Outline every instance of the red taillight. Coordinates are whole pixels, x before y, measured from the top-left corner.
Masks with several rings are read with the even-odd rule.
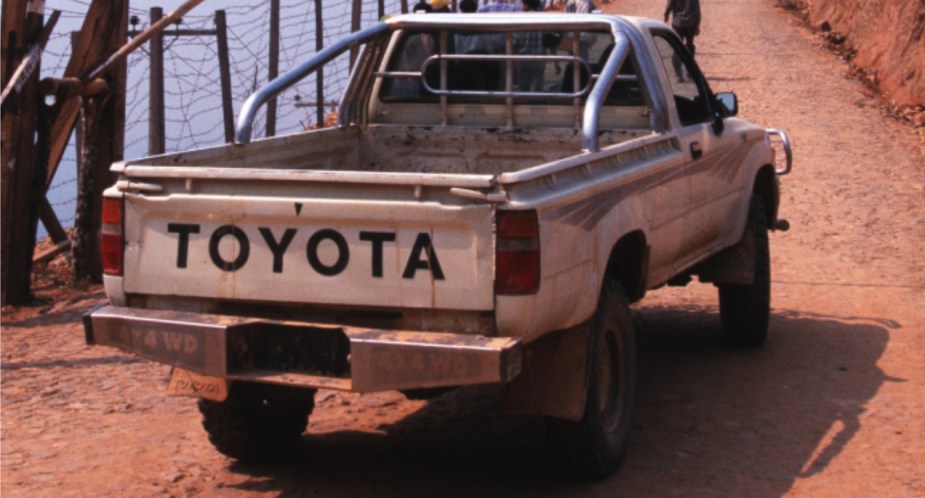
[[[510,211],[497,213],[497,234],[495,290],[497,294],[531,294],[538,291],[540,279],[540,250],[538,220],[536,211]]]
[[[102,210],[101,241],[102,267],[105,274],[119,276],[123,275],[123,252],[124,248],[123,229],[123,199],[104,198]]]

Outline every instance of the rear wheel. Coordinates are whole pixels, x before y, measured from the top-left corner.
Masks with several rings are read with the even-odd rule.
[[[277,385],[240,382],[234,382],[225,401],[219,402],[203,399],[199,400],[199,409],[203,416],[202,424],[208,434],[210,441],[218,451],[230,457],[244,461],[262,461],[286,454],[295,449],[308,423],[308,418],[314,406],[314,390]]]
[[[614,472],[621,464],[627,448],[635,393],[635,346],[634,333],[627,300],[620,284],[607,278],[600,299],[597,312],[592,322],[591,354],[584,417],[576,422],[549,418],[547,425],[551,444],[565,467],[577,475],[594,479],[606,477]]]
[[[740,347],[760,347],[766,341],[770,311],[771,288],[770,257],[767,218],[762,197],[754,193],[751,201],[748,221],[743,241],[751,244],[754,257],[754,276],[751,284],[744,285],[732,284],[718,284],[723,338],[728,344]]]

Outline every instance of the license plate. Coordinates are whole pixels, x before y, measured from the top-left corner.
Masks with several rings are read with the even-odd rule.
[[[168,383],[167,392],[169,395],[194,397],[207,399],[220,402],[225,400],[228,395],[228,382],[225,378],[202,375],[188,370],[178,368],[174,368],[171,373],[170,379]]]

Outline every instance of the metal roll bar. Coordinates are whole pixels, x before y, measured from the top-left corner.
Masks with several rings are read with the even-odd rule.
[[[431,16],[409,15],[396,17],[352,34],[319,52],[311,58],[268,83],[247,98],[240,111],[235,132],[235,143],[244,144],[251,142],[252,126],[258,109],[270,99],[348,50],[370,42],[390,31],[410,28],[439,30],[452,29],[477,32],[489,29],[524,30],[599,30],[608,26],[614,38],[614,48],[597,81],[588,91],[593,78],[581,89],[572,93],[539,92],[535,93],[512,91],[507,84],[505,91],[491,92],[433,89],[422,75],[424,70],[435,62],[441,62],[441,73],[445,72],[445,60],[494,60],[506,62],[563,60],[590,68],[587,62],[575,56],[477,55],[436,55],[426,60],[420,72],[371,72],[376,77],[420,77],[425,88],[444,100],[448,94],[498,97],[510,99],[516,97],[576,98],[588,94],[581,121],[582,147],[585,151],[599,151],[597,138],[601,109],[620,68],[624,64],[632,46],[643,47],[645,42],[642,36],[630,22],[619,17],[575,14],[557,16],[548,14],[519,14],[515,15],[483,14],[470,14],[463,16]],[[667,129],[667,106],[656,85],[659,80],[654,62],[643,56],[637,61],[640,73],[646,75],[643,80],[646,103],[652,111],[650,115],[651,126],[654,131],[661,132]],[[346,96],[357,98],[355,89],[348,88]]]
[[[266,84],[248,97],[244,103],[238,117],[235,132],[235,142],[243,145],[251,141],[252,125],[258,109],[268,101],[289,87],[307,76],[348,50],[377,38],[390,29],[389,25],[382,22],[371,27],[352,34],[332,45],[328,46],[306,61]]]
[[[580,97],[587,93],[590,88],[591,78],[579,91],[571,92],[538,92],[504,91],[454,90],[433,88],[423,76],[431,64],[446,61],[460,60],[469,61],[490,61],[505,62],[509,61],[536,62],[562,62],[577,63],[585,68],[588,75],[592,73],[590,65],[582,58],[575,56],[524,55],[448,55],[434,55],[425,60],[420,71],[412,74],[421,77],[422,86],[428,91],[436,95],[449,95],[495,97],[505,98],[510,97],[535,97],[558,98],[566,99]],[[377,76],[398,77],[407,76],[400,73],[394,76],[389,73],[376,73]]]

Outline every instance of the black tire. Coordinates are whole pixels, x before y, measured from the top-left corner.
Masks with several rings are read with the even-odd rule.
[[[762,197],[754,193],[750,205],[749,216],[743,241],[747,242],[750,237],[753,243],[754,257],[754,275],[752,283],[747,285],[729,284],[718,284],[723,338],[726,343],[738,347],[756,348],[762,346],[766,340],[770,313],[771,289],[770,255],[768,235],[768,222]]]
[[[243,461],[265,461],[291,453],[297,446],[308,424],[308,418],[314,407],[314,390],[277,385],[240,382],[233,382],[228,398],[222,402],[200,399],[199,409],[203,416],[202,423],[213,446],[224,455]]]
[[[552,449],[568,471],[583,478],[600,479],[608,476],[618,469],[627,450],[635,392],[636,365],[634,332],[627,298],[620,284],[608,278],[604,284],[596,314],[591,323],[592,331],[586,401],[583,419],[576,421],[547,419],[547,429]]]

